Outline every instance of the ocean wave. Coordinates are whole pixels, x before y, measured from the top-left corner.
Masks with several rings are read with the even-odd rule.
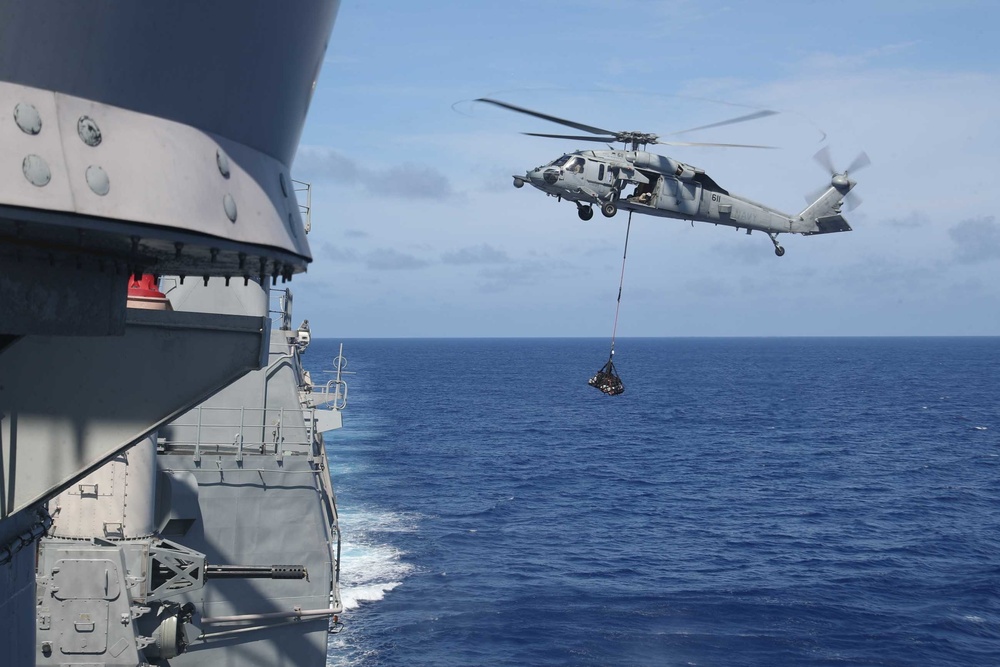
[[[423,516],[414,512],[399,512],[351,508],[341,510],[339,514],[341,526],[344,531],[352,534],[363,535],[374,533],[410,533],[416,531]]]
[[[1000,364],[998,340],[924,341],[866,340],[630,341],[624,369],[630,389],[620,400],[604,400],[577,378],[586,342],[375,342],[368,386],[351,408],[381,414],[382,442],[337,451],[332,462],[360,466],[339,489],[344,536],[341,587],[347,630],[330,644],[338,665],[405,665],[792,664],[813,667],[834,664],[1000,664],[1000,621],[995,608],[999,539],[995,391]],[[494,377],[469,370],[468,357],[487,368],[507,368],[511,357],[533,372],[530,390],[498,394]],[[447,369],[447,389],[432,392],[436,406],[427,406],[426,369]]]
[[[405,552],[380,538],[385,534],[414,532],[420,515],[410,513],[353,509],[341,514],[341,524],[344,531],[341,544],[340,563],[340,590],[341,600],[345,611],[357,608],[360,603],[382,600],[387,592],[402,584],[403,580],[414,570],[414,565],[404,559]]]
[[[401,585],[402,581],[392,581],[388,582],[378,583],[359,586],[355,586],[341,589],[341,599],[343,606],[343,610],[348,611],[356,608],[363,602],[376,602],[384,599],[386,593]]]

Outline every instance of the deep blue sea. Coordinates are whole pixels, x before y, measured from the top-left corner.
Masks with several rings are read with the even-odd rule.
[[[1000,665],[1000,338],[769,339],[619,339],[615,360],[627,392],[609,398],[585,383],[607,361],[608,341],[592,339],[347,340],[349,400],[343,429],[326,435],[343,534],[342,583],[346,629],[330,641],[331,665]],[[306,364],[318,383],[336,354],[335,340],[316,340],[306,353]]]

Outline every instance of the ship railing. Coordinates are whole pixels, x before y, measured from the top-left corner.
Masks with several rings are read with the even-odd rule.
[[[343,410],[347,404],[348,386],[345,380],[340,378],[330,380],[325,384],[314,388],[312,392],[314,406],[326,409]]]
[[[287,288],[271,288],[269,291],[269,315],[280,324],[279,329],[287,331],[292,329],[292,306],[293,298],[291,290]]]
[[[334,371],[324,371],[329,372],[335,372],[336,376],[324,385],[315,386],[312,390],[313,397],[312,404],[316,407],[341,411],[345,409],[347,404],[348,386],[344,376],[354,373],[346,370],[347,360],[343,353],[343,343],[340,343],[338,354],[333,361]]]
[[[236,461],[242,461],[245,455],[273,455],[281,462],[285,454],[314,454],[317,442],[315,408],[263,408],[199,406],[182,421],[172,422],[163,433],[160,444],[164,450],[193,448],[194,460],[200,462],[202,454],[215,453],[236,453]],[[295,446],[305,447],[305,451],[295,451]]]
[[[308,234],[311,230],[311,184],[307,182],[292,179],[294,189],[305,231]],[[306,203],[301,203],[304,198]]]

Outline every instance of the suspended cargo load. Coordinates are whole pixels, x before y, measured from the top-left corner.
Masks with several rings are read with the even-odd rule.
[[[608,395],[621,395],[624,391],[624,386],[616,370],[612,360],[610,357],[608,361],[588,382],[589,385],[598,389]]]

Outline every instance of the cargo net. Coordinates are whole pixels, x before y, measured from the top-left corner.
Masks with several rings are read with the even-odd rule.
[[[624,393],[624,386],[616,370],[611,358],[588,382],[589,385],[598,389],[608,395],[618,395]]]

